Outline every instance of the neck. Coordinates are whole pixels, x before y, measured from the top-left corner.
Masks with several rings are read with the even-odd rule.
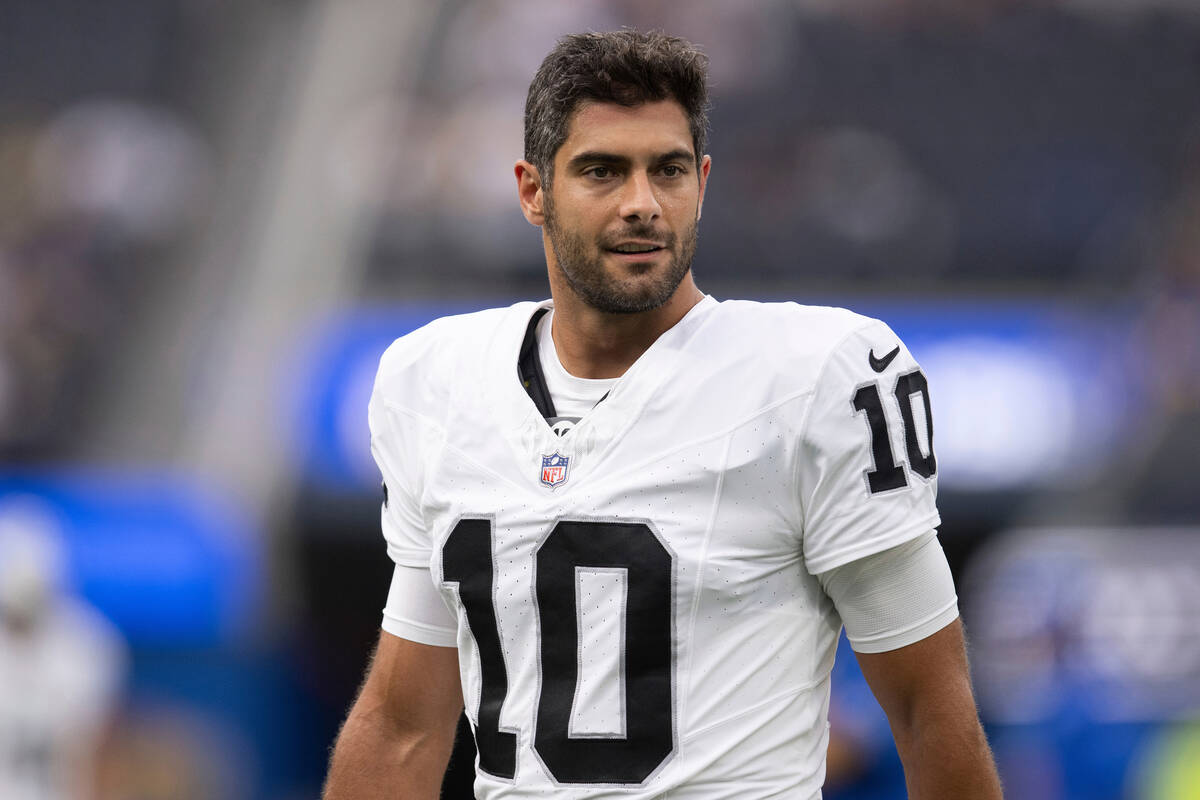
[[[669,300],[658,308],[639,313],[617,314],[600,311],[585,304],[566,287],[551,285],[555,311],[552,326],[552,336],[559,359],[566,371],[577,377],[594,379],[619,377],[665,332],[681,320],[703,297],[689,272]]]

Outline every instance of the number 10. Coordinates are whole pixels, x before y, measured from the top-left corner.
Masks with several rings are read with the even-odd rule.
[[[638,784],[651,775],[675,749],[674,713],[673,556],[647,524],[560,520],[537,550],[535,586],[540,632],[540,682],[533,747],[543,764],[559,783]],[[517,771],[517,732],[500,730],[500,714],[508,693],[508,677],[493,599],[494,577],[492,523],[486,519],[461,519],[442,548],[443,582],[455,584],[479,653],[481,693],[474,729],[481,771],[510,780]],[[569,729],[579,671],[580,613],[576,598],[577,568],[614,568],[624,571],[627,590],[624,651],[625,736],[618,738],[572,738]]]
[[[927,480],[936,473],[936,461],[933,450],[933,424],[927,381],[920,369],[898,377],[893,393],[901,413],[910,469]],[[871,437],[871,447],[874,468],[866,473],[870,492],[874,494],[904,487],[908,483],[903,467],[896,464],[878,383],[870,383],[858,388],[851,402],[856,411],[865,413]],[[912,396],[919,393],[924,401],[928,454],[922,451],[918,440],[912,405]]]

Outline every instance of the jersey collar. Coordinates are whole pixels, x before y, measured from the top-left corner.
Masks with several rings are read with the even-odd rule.
[[[683,318],[659,337],[617,381],[605,399],[581,419],[578,425],[561,438],[554,434],[545,420],[545,411],[554,411],[547,392],[541,401],[538,396],[545,386],[533,333],[538,319],[552,306],[552,301],[520,303],[514,306],[505,331],[497,342],[491,385],[498,388],[503,399],[497,406],[500,425],[522,465],[537,463],[535,459],[556,452],[577,457],[571,483],[576,485],[637,420],[642,410],[679,366],[681,352],[719,303],[706,294]],[[526,388],[525,380],[537,382]],[[536,364],[530,363],[526,352]]]

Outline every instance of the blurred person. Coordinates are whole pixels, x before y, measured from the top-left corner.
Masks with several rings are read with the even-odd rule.
[[[117,633],[96,611],[64,590],[62,552],[46,519],[7,508],[0,515],[0,795],[7,800],[79,800],[96,796],[95,778],[100,765],[98,757],[110,730],[124,671],[124,649]]]
[[[698,290],[690,270],[711,160],[706,154],[707,59],[682,38],[628,31],[566,36],[543,61],[528,91],[524,157],[514,169],[525,219],[541,229],[552,300],[441,319],[395,342],[382,359],[369,409],[373,451],[384,478],[383,530],[395,568],[377,651],[333,753],[325,798],[436,798],[464,701],[478,750],[474,790],[477,797],[818,798],[825,775],[831,667],[843,623],[871,689],[887,713],[912,798],[1000,798],[999,781],[975,710],[952,577],[937,539],[936,474],[928,384],[912,356],[887,325],[842,309],[716,300]]]

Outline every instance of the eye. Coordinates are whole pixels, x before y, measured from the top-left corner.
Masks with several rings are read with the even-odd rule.
[[[675,164],[664,165],[661,171],[664,177],[672,178],[681,176],[685,174],[685,170],[682,166]]]
[[[590,168],[584,172],[585,174],[592,178],[601,179],[612,177],[613,173],[610,167],[598,165]]]

